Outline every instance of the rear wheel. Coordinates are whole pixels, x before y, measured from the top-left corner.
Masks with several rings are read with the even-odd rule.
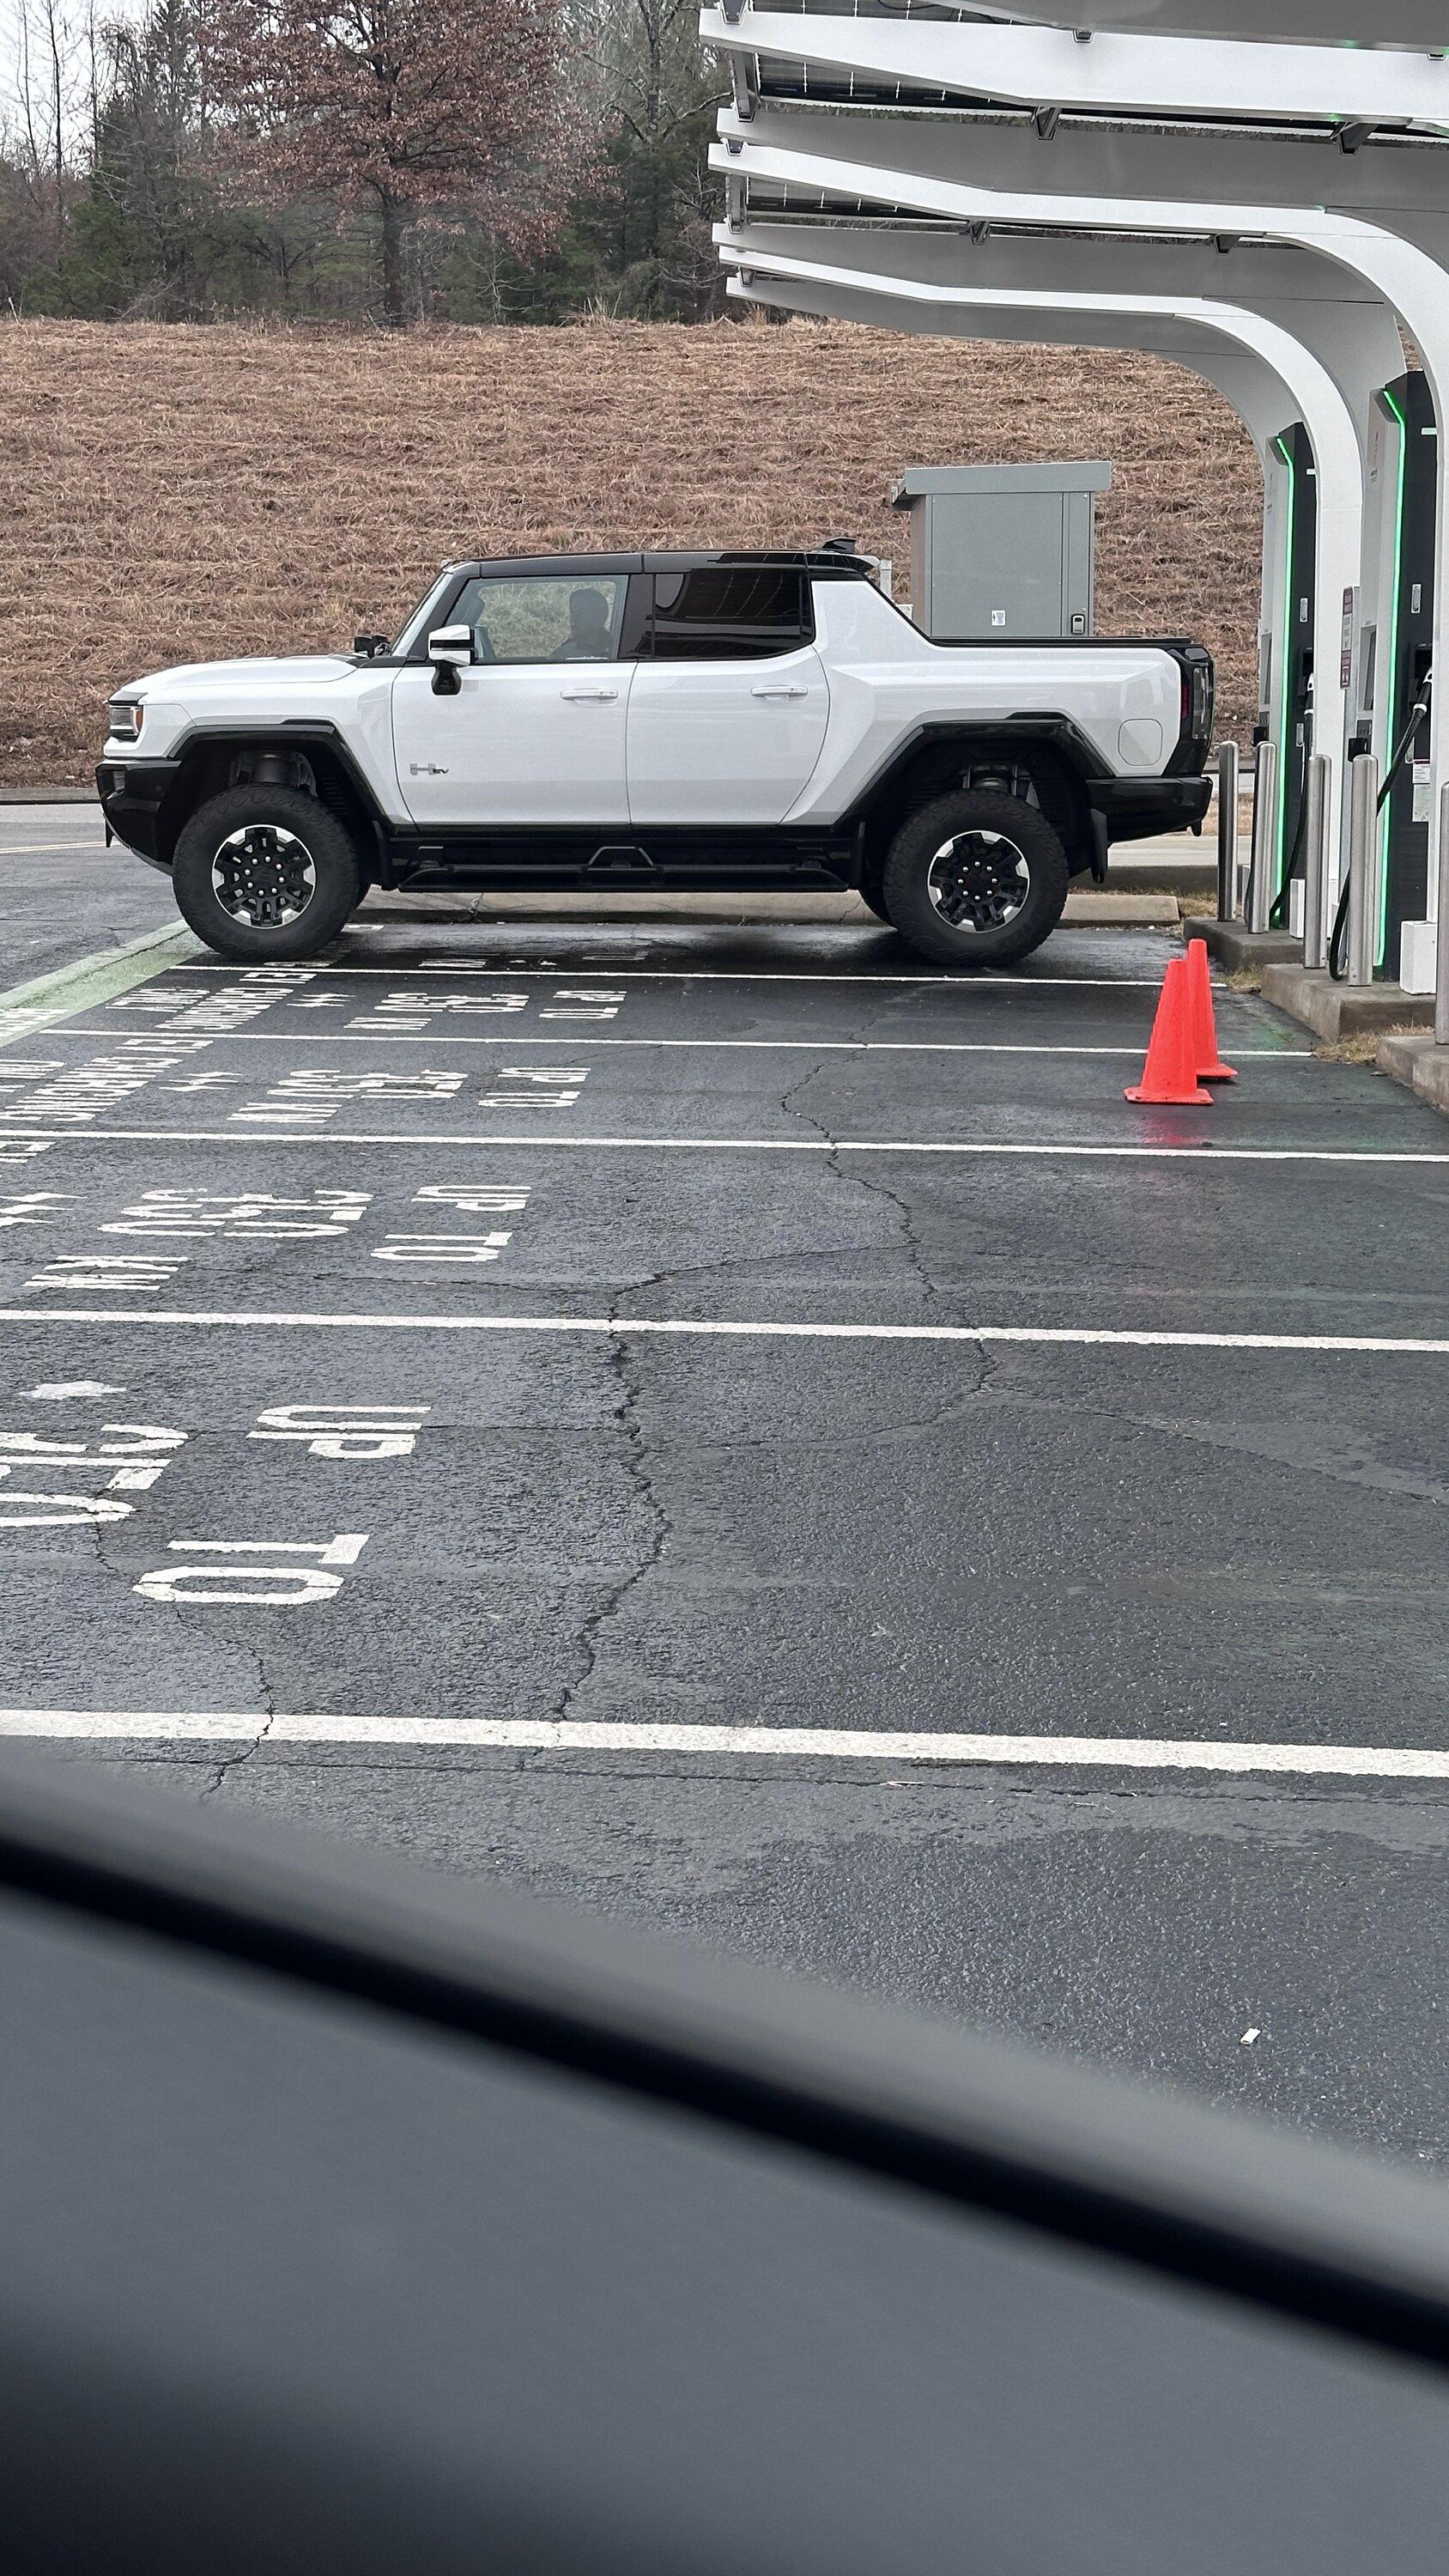
[[[179,909],[190,927],[219,955],[250,962],[311,957],[332,942],[361,898],[364,877],[352,839],[339,819],[314,798],[294,789],[255,784],[229,789],[196,810],[179,835],[173,859],[173,885]]]
[[[1043,943],[1060,918],[1069,885],[1068,861],[1060,840],[1039,809],[1003,791],[972,788],[936,798],[909,817],[896,836],[884,869],[883,892],[888,918],[913,947],[938,963],[998,967],[1018,960]]]

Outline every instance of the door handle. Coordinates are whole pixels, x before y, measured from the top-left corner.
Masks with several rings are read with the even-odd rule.
[[[611,701],[618,698],[618,689],[606,686],[578,686],[563,688],[560,693],[563,700],[576,701]]]
[[[752,690],[752,695],[758,698],[792,699],[805,697],[809,694],[808,687],[803,684],[756,684]]]

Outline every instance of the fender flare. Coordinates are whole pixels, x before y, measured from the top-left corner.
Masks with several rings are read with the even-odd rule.
[[[188,725],[169,749],[168,759],[175,764],[176,775],[158,811],[158,842],[172,845],[192,806],[187,793],[197,753],[228,747],[266,746],[303,751],[309,744],[321,746],[342,775],[373,846],[372,855],[380,868],[399,822],[385,814],[375,790],[339,727],[324,720],[307,718],[274,722],[221,721]]]

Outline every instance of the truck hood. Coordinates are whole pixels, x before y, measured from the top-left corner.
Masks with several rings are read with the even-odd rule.
[[[296,684],[317,684],[353,677],[356,665],[342,654],[305,656],[256,656],[167,667],[126,685],[128,691],[157,696],[219,688],[276,680]]]

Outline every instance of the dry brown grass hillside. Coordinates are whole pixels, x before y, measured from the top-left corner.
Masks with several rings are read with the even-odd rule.
[[[898,337],[851,326],[730,322],[699,328],[618,324],[415,332],[398,339],[208,326],[0,325],[0,477],[5,569],[0,637],[0,781],[81,781],[96,755],[103,698],[118,682],[174,660],[346,642],[358,626],[391,628],[448,556],[576,545],[795,543],[842,530],[902,558],[905,523],[885,506],[892,475],[905,464],[1109,455],[1115,470],[1099,538],[1099,629],[1196,632],[1219,655],[1222,719],[1241,726],[1250,704],[1260,485],[1250,442],[1220,399],[1188,374],[1148,357]]]

